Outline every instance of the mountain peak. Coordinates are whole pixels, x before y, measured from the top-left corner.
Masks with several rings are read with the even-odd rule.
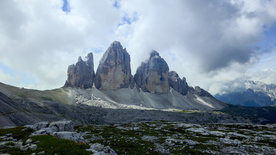
[[[115,89],[128,87],[130,84],[131,78],[132,78],[130,66],[130,56],[126,50],[122,46],[120,42],[116,41],[114,41],[104,54],[101,60],[97,70],[95,80],[95,84],[96,88],[105,90],[110,89]]]
[[[74,64],[69,66],[68,69],[67,74],[67,78],[66,82],[64,86],[67,87],[74,87],[86,89],[88,88],[92,88],[94,79],[94,75],[95,75],[94,71],[93,54],[91,53],[89,53],[86,57],[87,60],[85,61],[82,60],[81,55],[78,59],[78,61],[74,66]]]
[[[166,62],[163,58],[161,58],[158,52],[154,51],[150,52],[150,57],[147,62],[141,64],[141,65],[137,70],[135,76],[134,74],[134,79],[136,83],[138,88],[140,88],[144,91],[147,91],[153,93],[167,93],[169,90],[168,76],[169,68]]]
[[[152,50],[150,54],[150,58],[155,57],[155,56],[160,57],[159,53],[157,51],[153,50]]]
[[[117,47],[122,48],[123,48],[120,42],[119,41],[115,41],[111,43],[110,47],[112,47],[119,48]]]
[[[81,56],[78,57],[78,62],[82,62],[83,61]]]

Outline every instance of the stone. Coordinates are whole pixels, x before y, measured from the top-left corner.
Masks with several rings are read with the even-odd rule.
[[[44,155],[45,153],[45,151],[41,151],[41,152],[36,153],[39,155]]]
[[[73,128],[73,123],[70,119],[69,121],[58,121],[50,123],[49,128],[50,128],[54,131],[58,132],[59,131],[71,131],[75,130]]]
[[[64,86],[67,87],[73,87],[85,89],[90,88],[92,88],[94,80],[95,73],[94,70],[93,54],[91,53],[90,53],[86,56],[86,60],[84,61],[80,56],[77,63],[69,66],[68,68],[67,75],[67,80]]]
[[[89,149],[86,150],[92,152],[93,152],[94,155],[117,155],[117,153],[112,149],[108,146],[105,146],[98,143],[94,143],[96,144],[91,144]]]
[[[188,139],[186,139],[183,141],[189,145],[195,145],[199,144],[199,142]]]
[[[225,133],[220,131],[211,131],[209,132],[211,135],[218,136],[225,136]]]
[[[181,80],[178,74],[174,71],[170,71],[168,75],[169,76],[168,81],[169,79],[169,86],[175,90],[183,95],[186,95],[190,87],[188,85],[186,81],[186,79],[184,76]]]
[[[54,132],[56,131],[51,128],[43,128],[45,129],[41,129],[37,131],[34,132],[34,134],[33,132],[31,136],[44,135],[49,135],[53,133]]]
[[[27,139],[26,142],[26,144],[30,144],[32,141],[32,139]]]
[[[157,94],[166,93],[169,91],[169,85],[168,78],[169,68],[166,62],[163,58],[161,58],[158,52],[154,51],[152,51],[150,55],[150,57],[147,61],[142,63],[138,68],[135,75],[134,76],[135,83],[137,88],[141,88],[143,91]]]
[[[36,131],[40,130],[41,129],[46,128],[49,124],[49,122],[39,122],[31,126],[32,129]]]
[[[82,135],[76,132],[63,131],[61,132],[54,132],[52,135],[57,137],[60,138],[71,140],[78,142],[80,142],[84,141],[84,138],[81,136]]]
[[[144,141],[154,142],[159,139],[157,138],[159,137],[151,136],[143,136],[141,139]]]
[[[42,129],[35,131],[33,134],[32,132],[32,136],[41,135],[51,135],[55,132],[66,131],[74,131],[73,124],[71,120],[67,121],[60,121],[52,122],[48,125],[43,127],[47,127],[45,128],[40,128]],[[37,123],[40,124],[46,124],[44,123]]]
[[[132,78],[131,72],[130,61],[130,56],[126,50],[126,49],[122,47],[121,43],[117,41],[114,41],[104,54],[97,69],[97,70],[95,78],[95,87],[102,90],[113,90],[121,88],[126,88],[130,86]]]
[[[37,145],[36,144],[32,144],[28,147],[32,150],[36,150],[37,149]]]

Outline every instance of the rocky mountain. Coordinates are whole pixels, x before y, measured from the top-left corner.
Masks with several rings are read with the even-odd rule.
[[[95,87],[102,90],[112,90],[122,88],[126,88],[130,86],[131,80],[132,78],[130,64],[130,56],[126,50],[127,49],[124,49],[120,43],[116,41],[111,44],[111,45],[107,50],[103,56],[98,67],[95,78]]]
[[[10,98],[4,94],[0,92],[0,126],[20,125],[22,125],[35,122],[39,120],[34,117],[32,117],[32,115],[28,112],[19,107],[18,106],[16,102],[15,102]],[[16,122],[18,123],[15,123]]]
[[[257,81],[245,81],[243,85],[240,85],[241,88],[231,92],[223,94],[217,95],[216,94],[216,98],[224,102],[237,105],[250,106],[258,107],[263,106],[269,106],[275,104],[276,104],[276,85],[271,84],[267,84]]]
[[[153,93],[168,93],[170,87],[169,86],[168,73],[169,75],[169,68],[167,64],[164,59],[160,57],[159,53],[155,51],[151,51],[150,57],[147,61],[142,63],[140,67],[138,68],[134,77],[135,83],[136,81],[137,88],[141,88],[143,91]]]
[[[0,105],[4,109],[0,118],[0,127],[2,118],[3,124],[18,125],[40,121],[55,121],[64,118],[72,119],[79,123],[95,121],[102,122],[130,122],[136,120],[176,120],[183,119],[184,114],[178,112],[185,110],[209,112],[212,117],[212,111],[221,109],[228,106],[216,99],[206,91],[198,87],[193,88],[188,85],[185,78],[180,78],[176,72],[170,71],[168,65],[158,52],[154,51],[150,53],[149,59],[142,63],[133,77],[131,73],[130,60],[130,56],[127,51],[120,42],[114,41],[104,54],[97,69],[96,74],[94,72],[93,54],[89,53],[84,60],[80,57],[77,63],[68,67],[68,76],[64,87],[58,89],[42,91],[17,88],[0,83],[0,92],[2,93]],[[26,117],[25,122],[19,120]],[[203,119],[198,117],[201,121]]]
[[[168,77],[170,87],[171,87],[176,91],[183,95],[186,95],[191,88],[188,85],[186,81],[186,79],[184,76],[181,80],[178,74],[174,71],[170,71],[168,75],[169,79]]]
[[[67,87],[74,87],[86,89],[88,88],[92,88],[94,80],[95,73],[94,72],[94,68],[93,55],[94,54],[90,53],[86,56],[86,61],[83,61],[81,57],[79,57],[78,61],[74,66],[74,64],[69,66],[68,69],[67,73],[68,77],[66,82],[64,86]]]

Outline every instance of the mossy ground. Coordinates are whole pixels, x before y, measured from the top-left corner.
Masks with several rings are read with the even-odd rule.
[[[51,155],[56,153],[61,155],[64,154],[72,155],[76,154],[87,155],[91,153],[85,150],[89,148],[89,145],[82,143],[77,143],[73,141],[64,139],[57,138],[49,135],[45,135],[37,136],[30,137],[30,135],[33,131],[32,129],[23,127],[15,127],[17,128],[5,129],[0,129],[0,136],[5,136],[10,133],[12,138],[18,140],[16,141],[22,140],[23,144],[24,145],[25,145],[25,141],[30,138],[33,142],[37,142],[37,149],[35,150],[31,150],[29,149],[25,151],[23,151],[18,148],[14,147],[16,144],[12,142],[5,144],[5,147],[0,147],[0,154],[3,153],[8,153],[14,155],[29,155],[32,153],[38,153],[42,151],[44,151],[46,155]],[[7,140],[1,139],[0,138],[0,142],[2,142]]]
[[[228,150],[234,150],[241,153],[262,153],[263,149],[266,149],[266,152],[270,154],[274,154],[273,150],[276,150],[276,140],[272,138],[276,136],[276,125],[266,126],[261,125],[239,124],[195,124],[159,121],[155,121],[153,122],[145,122],[125,124],[99,125],[79,126],[74,128],[78,132],[87,133],[84,137],[89,144],[99,143],[110,147],[119,154],[204,154],[229,153]],[[0,137],[2,136],[10,135],[17,140],[22,140],[24,144],[27,138],[31,138],[33,142],[39,142],[35,144],[39,147],[33,151],[32,150],[20,151],[20,149],[14,147],[15,143],[8,143],[4,145],[7,147],[0,147],[0,153],[21,154],[26,154],[37,153],[43,151],[47,154],[91,154],[85,150],[89,148],[88,144],[74,142],[69,140],[61,139],[48,135],[29,137],[32,132],[32,129],[21,127],[9,129],[0,129]],[[0,138],[0,142],[5,140]]]
[[[83,127],[77,127],[76,130],[89,133],[84,137],[92,143],[99,143],[104,145],[109,146],[113,149],[119,154],[158,154],[162,153],[187,154],[212,154],[216,152],[221,152],[224,147],[237,147],[237,144],[224,144],[220,142],[220,139],[227,138],[228,134],[235,133],[239,133],[240,129],[249,128],[253,129],[253,133],[255,128],[256,129],[260,130],[259,127],[252,127],[236,125],[213,124],[197,125],[182,126],[177,123],[160,121],[153,122],[145,122],[121,125],[95,125]],[[224,133],[226,135],[220,135],[199,133],[192,131],[186,129],[190,128],[203,128],[207,132],[211,131]],[[241,137],[233,135],[229,136],[230,142],[233,140],[244,141],[244,144],[249,144],[245,142],[252,140],[254,135],[254,134],[249,138]],[[272,145],[270,140],[262,144],[268,146],[273,147],[276,142],[275,141]],[[150,140],[145,139],[144,136],[154,137]],[[271,129],[271,131],[275,131],[275,129]],[[264,126],[261,128],[266,129]],[[266,132],[265,130],[262,132]],[[217,143],[210,143],[215,142]]]

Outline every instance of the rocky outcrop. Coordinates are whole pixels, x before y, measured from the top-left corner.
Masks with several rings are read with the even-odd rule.
[[[99,66],[96,73],[95,82],[95,87],[102,90],[112,90],[120,88],[126,88],[130,86],[131,80],[132,78],[130,64],[130,56],[126,50],[122,46],[119,41],[114,41],[109,48],[108,48],[100,62]]]
[[[154,51],[152,51],[150,55],[150,57],[147,62],[143,62],[140,67],[139,66],[135,75],[134,74],[134,79],[137,87],[142,89],[144,91],[152,93],[167,93],[169,90],[169,85],[168,78],[169,68],[166,62],[163,58],[161,58],[158,52]]]
[[[93,53],[89,53],[86,57],[87,61],[83,61],[81,57],[79,57],[78,61],[74,66],[74,64],[69,66],[68,68],[67,75],[68,76],[67,80],[65,84],[65,87],[74,87],[86,89],[88,88],[92,88],[95,74],[94,71]]]
[[[32,128],[34,131],[31,136],[44,135],[50,135],[55,136],[59,138],[67,139],[72,140],[78,142],[84,142],[84,139],[81,134],[74,131],[73,124],[71,120],[67,121],[63,121],[51,122],[52,123],[46,122],[39,122],[33,125],[27,126],[28,127]]]
[[[195,88],[191,90],[194,94],[201,96],[205,96],[213,98],[213,97],[210,93],[203,89],[198,86],[195,87]]]
[[[175,90],[183,95],[186,95],[189,89],[189,87],[186,81],[186,79],[184,76],[181,80],[178,74],[174,71],[170,71],[168,75],[169,77],[169,86]]]

